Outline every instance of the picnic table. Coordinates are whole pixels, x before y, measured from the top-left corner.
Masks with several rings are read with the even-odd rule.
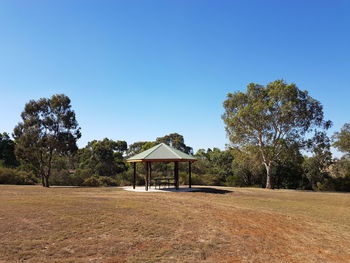
[[[158,189],[160,189],[162,185],[163,187],[167,186],[169,188],[172,184],[173,186],[175,182],[174,178],[170,177],[158,177],[160,178],[155,178],[153,179],[154,183],[155,190],[156,189],[158,185]]]

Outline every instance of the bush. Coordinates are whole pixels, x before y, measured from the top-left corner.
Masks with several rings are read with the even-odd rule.
[[[335,191],[350,192],[350,175],[348,175],[344,177],[332,178],[327,178],[324,183],[317,182],[317,190],[322,191]]]
[[[118,186],[119,184],[119,182],[117,180],[110,177],[104,176],[100,176],[98,179],[100,185],[105,186]]]
[[[71,172],[67,170],[62,170],[56,171],[58,170],[53,170],[50,179],[50,183],[53,185],[65,185],[76,186],[80,186],[84,185],[84,180],[91,177],[92,175],[91,171],[87,169],[78,169],[73,172]]]
[[[244,186],[244,182],[243,184],[241,177],[237,175],[231,175],[233,176],[229,176],[226,181],[226,186],[235,187],[240,186]]]
[[[0,184],[7,184],[26,185],[32,185],[38,183],[38,179],[32,174],[34,173],[19,170],[15,169],[7,168],[0,167]]]
[[[85,186],[90,186],[95,187],[100,186],[100,181],[95,177],[88,177],[90,178],[86,178],[83,183],[82,185]]]
[[[218,178],[216,175],[212,174],[200,174],[192,173],[192,185],[200,185],[213,186],[218,185],[220,184],[217,179]],[[188,176],[187,174],[183,181],[187,183],[188,183]]]

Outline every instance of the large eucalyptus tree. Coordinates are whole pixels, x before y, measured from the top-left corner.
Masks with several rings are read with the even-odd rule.
[[[23,163],[31,167],[42,180],[42,185],[49,188],[49,178],[51,174],[51,170],[54,159],[57,156],[73,153],[77,151],[76,141],[81,137],[80,128],[76,120],[75,113],[71,108],[70,98],[62,94],[54,95],[50,98],[42,98],[36,101],[32,100],[27,103],[21,115],[22,121],[14,128],[14,137],[16,141],[16,148],[15,150],[17,158]]]
[[[253,83],[248,84],[246,92],[241,92],[229,93],[223,104],[225,111],[222,117],[225,123],[228,136],[233,145],[238,146],[256,147],[260,153],[261,160],[266,169],[266,188],[273,188],[273,182],[271,176],[271,169],[280,159],[283,151],[287,149],[289,145],[295,145],[295,143],[302,145],[305,141],[305,136],[320,127],[327,128],[332,124],[328,121],[324,121],[323,109],[321,103],[310,96],[307,91],[303,91],[297,88],[296,84],[288,84],[282,80],[277,80],[265,86]]]

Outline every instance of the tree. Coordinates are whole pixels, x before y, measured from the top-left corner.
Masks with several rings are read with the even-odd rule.
[[[304,174],[308,180],[309,184],[304,184],[304,188],[305,187],[309,189],[319,190],[319,185],[324,183],[325,179],[329,177],[329,169],[332,163],[333,163],[332,154],[330,150],[331,146],[330,140],[325,132],[317,132],[313,138],[308,141],[307,147],[313,152],[313,156],[309,157],[306,157],[303,164]]]
[[[262,185],[262,179],[264,172],[257,147],[253,147],[249,146],[250,147],[233,147],[229,149],[234,158],[232,166],[233,170],[233,176],[230,181],[230,185],[239,186],[245,186]]]
[[[350,123],[345,123],[340,132],[336,132],[333,137],[334,142],[333,145],[335,147],[340,151],[343,152],[350,154]]]
[[[140,141],[142,142],[136,142],[132,144],[130,144],[128,149],[127,152],[127,157],[130,157],[139,153],[143,151],[148,149],[147,147],[154,142]]]
[[[6,167],[13,167],[18,166],[18,162],[15,155],[15,143],[5,131],[4,133],[0,133],[0,165],[1,167],[1,163]]]
[[[225,111],[222,117],[225,123],[228,136],[233,145],[242,146],[254,146],[259,148],[261,160],[266,170],[266,188],[273,188],[273,184],[271,174],[271,170],[274,164],[280,160],[282,153],[286,146],[296,143],[301,145],[306,134],[319,127],[328,128],[332,123],[324,121],[322,105],[316,100],[309,96],[307,91],[300,91],[295,84],[288,84],[281,80],[277,80],[265,86],[253,83],[248,84],[246,93],[241,92],[229,93],[224,103],[224,107]]]
[[[225,185],[229,177],[233,175],[232,165],[233,161],[233,156],[230,150],[225,150],[221,151],[220,149],[216,148],[211,149],[209,147],[207,150],[201,149],[198,150],[195,155],[198,161],[193,164],[193,174],[200,175],[202,184],[221,185]]]
[[[193,150],[192,147],[187,146],[184,142],[184,137],[181,135],[177,133],[172,133],[168,135],[166,135],[163,137],[158,137],[156,140],[157,143],[164,143],[172,147],[188,154],[193,154]]]
[[[213,148],[212,150],[207,152],[208,158],[210,163],[212,167],[212,173],[218,176],[217,184],[221,184],[225,182],[226,182],[227,178],[231,176],[232,176],[232,168],[233,156],[229,150],[227,150],[221,151],[221,150],[217,148]]]
[[[62,94],[58,95],[54,95],[50,98],[42,98],[36,101],[32,100],[27,103],[21,115],[22,121],[14,128],[14,135],[16,143],[15,153],[18,159],[25,164],[29,165],[37,175],[41,177],[43,187],[49,187],[49,180],[51,173],[52,164],[55,157],[75,153],[77,149],[76,141],[81,137],[80,128],[76,119],[75,112],[71,109],[70,98]]]
[[[100,141],[95,140],[88,143],[88,144],[85,148],[80,150],[81,168],[86,168],[90,169],[92,173],[98,176],[113,176],[117,174],[126,170],[126,166],[123,160],[123,155],[127,149],[127,143],[124,141],[114,141],[106,138]]]
[[[295,189],[302,186],[303,174],[303,166],[304,158],[300,151],[300,148],[298,144],[291,144],[283,151],[278,161],[277,161],[273,170],[273,176],[275,179],[274,184],[279,188]]]

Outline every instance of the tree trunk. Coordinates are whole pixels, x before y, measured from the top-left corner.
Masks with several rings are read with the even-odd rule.
[[[42,174],[41,177],[42,186],[45,187],[45,183],[44,176]]]
[[[47,176],[45,176],[44,179],[45,183],[45,187],[49,187],[49,179],[48,181],[49,177]]]
[[[267,164],[265,162],[266,173],[267,177],[266,182],[266,189],[273,189],[271,174],[271,163]]]

